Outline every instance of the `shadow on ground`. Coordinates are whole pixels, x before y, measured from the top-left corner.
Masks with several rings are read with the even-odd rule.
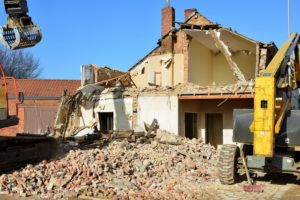
[[[268,174],[264,174],[263,176],[259,176],[255,178],[256,181],[263,182],[268,182],[272,184],[280,185],[293,184],[297,184],[297,186],[300,182],[299,177],[295,175],[291,174],[279,173],[272,173]]]
[[[270,184],[282,185],[291,184],[299,185],[300,183],[299,176],[293,175],[294,174],[278,173],[266,173],[258,172],[257,174],[251,173],[251,177],[254,181],[255,182],[259,182],[261,183],[266,182]],[[240,183],[247,182],[247,178],[245,174],[241,175],[240,175],[237,181],[237,183]]]

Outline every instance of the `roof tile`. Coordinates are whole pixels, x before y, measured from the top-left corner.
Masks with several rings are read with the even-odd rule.
[[[62,96],[64,90],[67,89],[73,95],[80,86],[81,82],[80,80],[62,80],[40,79],[16,79],[17,86],[19,91],[24,93],[25,98],[26,97],[58,97]],[[8,86],[9,96],[14,96],[15,94],[14,89],[14,85],[12,80],[7,80]]]

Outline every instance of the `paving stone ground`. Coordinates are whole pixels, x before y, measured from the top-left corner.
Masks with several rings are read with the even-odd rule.
[[[247,185],[246,181],[244,180],[237,184],[230,186],[225,186],[218,182],[211,184],[206,187],[207,193],[209,195],[209,199],[216,200],[240,200],[244,199],[251,200],[271,200],[300,199],[300,184],[299,186],[300,181],[295,176],[286,174],[282,174],[276,175],[277,174],[270,175],[260,174],[257,178],[257,184],[262,186],[265,191],[261,193],[247,192],[243,191],[243,185]]]

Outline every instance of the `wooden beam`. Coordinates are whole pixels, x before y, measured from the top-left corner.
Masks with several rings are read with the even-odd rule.
[[[179,95],[179,100],[202,100],[211,99],[209,100],[218,99],[253,99],[254,97],[254,95],[252,94],[241,94],[239,95]]]

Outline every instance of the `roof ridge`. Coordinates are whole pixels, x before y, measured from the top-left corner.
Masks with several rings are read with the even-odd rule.
[[[215,24],[213,22],[201,13],[197,10],[199,9],[195,9],[195,11],[189,16],[190,17],[183,22],[186,23],[192,19],[196,14],[198,14],[210,23],[213,24]]]

